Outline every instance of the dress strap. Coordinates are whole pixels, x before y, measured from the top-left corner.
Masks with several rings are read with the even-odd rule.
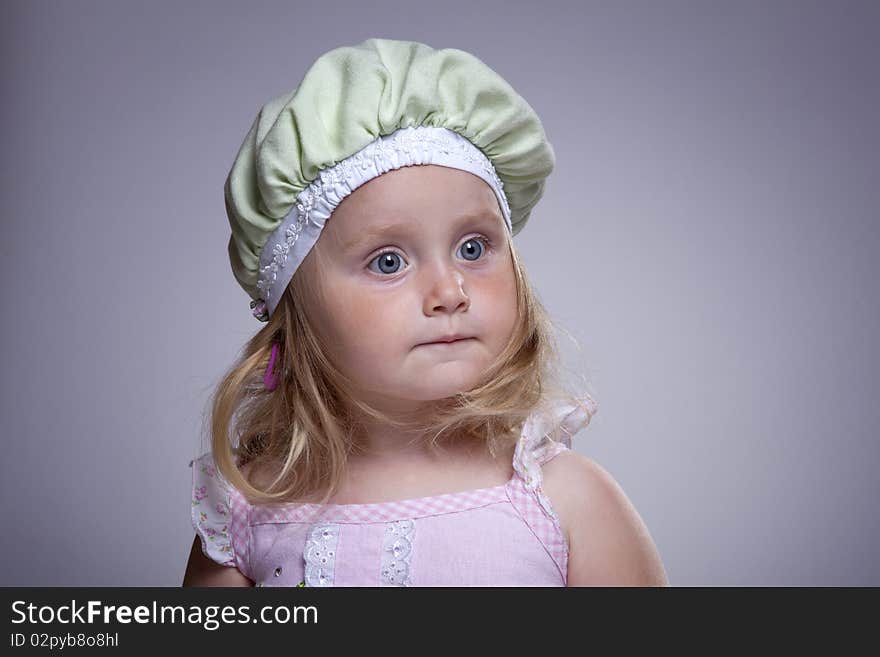
[[[537,464],[541,466],[550,461],[559,454],[569,449],[571,449],[561,442],[551,441],[546,441],[546,447],[540,450],[536,457]]]
[[[508,488],[510,499],[523,519],[556,563],[563,581],[567,581],[567,568],[569,547],[559,518],[542,488],[542,465],[560,453],[570,449],[572,436],[588,425],[598,406],[590,397],[577,399],[575,403],[555,401],[532,414],[524,424],[522,433],[515,452],[513,465],[517,475]]]
[[[540,486],[542,479],[540,466],[561,452],[571,448],[571,437],[588,425],[598,409],[598,404],[590,397],[579,399],[574,403],[567,401],[556,401],[534,412],[526,421],[516,448],[513,463],[514,469],[525,482],[528,488],[535,489]]]

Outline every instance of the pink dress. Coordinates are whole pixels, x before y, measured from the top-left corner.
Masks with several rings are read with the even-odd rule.
[[[205,555],[221,565],[235,566],[258,586],[563,586],[567,585],[568,545],[558,518],[542,489],[541,466],[571,445],[571,436],[587,425],[598,407],[591,398],[576,405],[556,402],[546,412],[533,414],[524,424],[513,461],[514,474],[508,482],[494,487],[391,502],[360,504],[287,504],[267,506],[250,505],[219,473],[209,452],[191,462],[193,478],[192,521]]]

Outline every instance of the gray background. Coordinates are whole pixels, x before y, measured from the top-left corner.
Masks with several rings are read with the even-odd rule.
[[[0,43],[3,83],[2,216],[3,352],[2,585],[179,585],[193,535],[189,517],[189,459],[200,452],[207,396],[244,343],[259,327],[229,269],[222,182],[261,103],[295,86],[314,59],[331,48],[378,36],[470,50],[509,81],[540,114],[558,158],[544,198],[516,242],[544,302],[577,343],[561,339],[569,368],[588,375],[601,408],[592,425],[576,437],[576,449],[601,463],[623,487],[651,531],[673,585],[879,585],[880,581],[878,346],[878,79],[880,8],[872,2],[399,2],[6,2]]]

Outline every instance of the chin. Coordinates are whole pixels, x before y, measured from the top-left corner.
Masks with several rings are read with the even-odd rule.
[[[420,382],[422,385],[415,384],[406,390],[406,396],[416,401],[435,401],[451,397],[455,395],[469,390],[476,386],[479,381],[479,377],[475,376],[470,376],[464,379],[459,377],[443,380],[439,377],[434,378],[429,385],[425,385],[425,382]]]

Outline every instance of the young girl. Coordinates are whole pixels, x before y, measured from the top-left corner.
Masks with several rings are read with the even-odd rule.
[[[602,467],[570,450],[571,436],[588,424],[597,407],[589,395],[569,395],[561,384],[553,328],[528,281],[511,239],[524,227],[554,165],[554,154],[535,111],[500,77],[470,53],[405,41],[370,38],[357,46],[334,49],[317,59],[295,90],[265,104],[245,139],[225,184],[226,207],[232,229],[229,251],[236,279],[251,296],[253,315],[266,323],[222,381],[212,403],[212,450],[193,461],[192,521],[196,532],[183,585],[284,586],[467,586],[663,585],[667,577],[647,529],[619,486]]]

